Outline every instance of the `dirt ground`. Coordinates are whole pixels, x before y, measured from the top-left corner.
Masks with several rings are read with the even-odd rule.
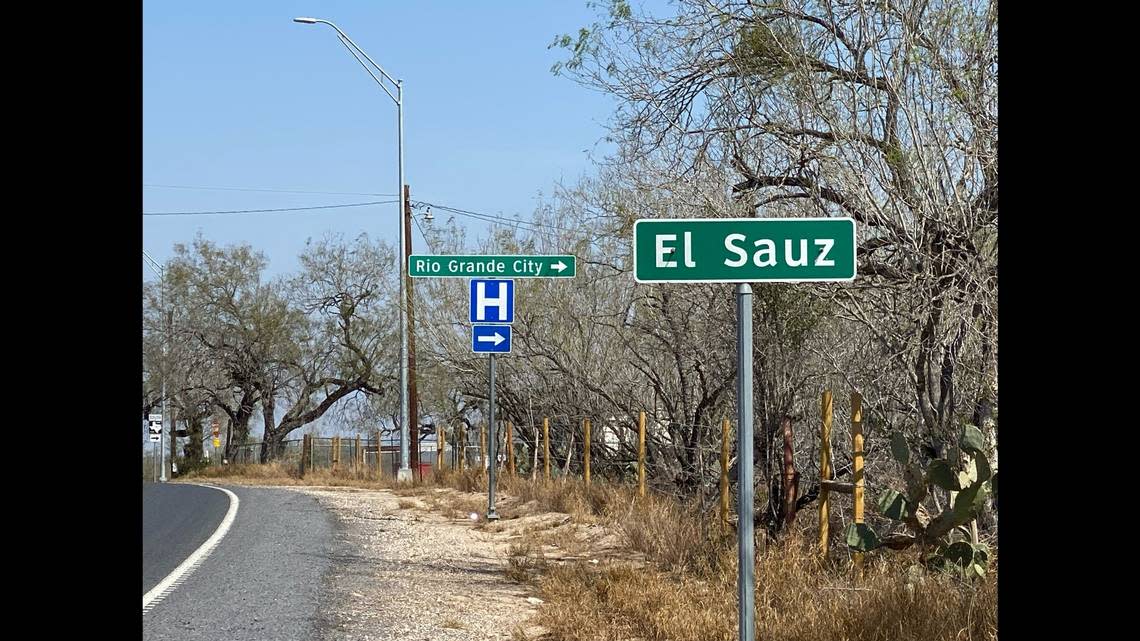
[[[454,640],[537,639],[546,631],[530,623],[540,602],[531,587],[507,577],[511,544],[521,538],[520,529],[546,527],[566,520],[568,516],[552,513],[487,523],[483,519],[485,498],[475,494],[462,495],[454,490],[432,489],[415,496],[400,496],[390,491],[340,487],[293,487],[289,489],[314,496],[338,518],[338,549],[344,552],[327,584],[329,599],[323,615],[329,622],[330,639],[349,641],[400,639],[404,641]],[[469,512],[477,512],[478,520],[470,520]]]

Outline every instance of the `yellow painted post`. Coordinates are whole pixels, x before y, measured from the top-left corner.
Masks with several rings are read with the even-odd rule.
[[[828,558],[829,536],[829,490],[824,486],[824,482],[831,479],[831,457],[830,444],[833,413],[833,402],[831,390],[824,390],[821,401],[821,414],[820,473],[821,488],[819,498],[819,552],[822,559]]]
[[[551,479],[550,447],[549,438],[549,419],[544,416],[543,421],[544,456],[544,477],[547,482]]]
[[[728,419],[724,418],[722,424],[722,444],[720,462],[721,466],[720,483],[720,518],[721,526],[724,532],[728,532],[729,488],[728,470],[729,450],[729,428],[730,424]]]
[[[446,444],[446,425],[441,425],[437,437],[437,443],[438,447],[437,454],[437,469],[442,470],[445,466]]]
[[[515,474],[515,467],[513,441],[513,427],[511,422],[507,420],[505,435],[505,446],[507,454],[507,469],[508,473],[512,478]]]
[[[859,524],[864,524],[864,437],[863,439],[861,396],[858,392],[851,392],[851,412],[853,447],[854,475],[853,493],[854,501],[854,523]],[[857,578],[862,578],[863,560],[863,553],[856,551],[853,555],[855,571]]]
[[[591,423],[589,417],[584,420],[584,479],[586,484],[590,485],[590,458],[591,436]]]
[[[638,426],[639,432],[638,461],[638,477],[639,481],[638,488],[638,493],[640,497],[646,496],[646,471],[645,467],[646,461],[645,434],[645,411],[640,411],[639,416]]]
[[[480,437],[481,441],[480,448],[480,462],[482,470],[486,470],[487,466],[486,455],[487,444],[486,435],[486,426],[482,424],[480,426]]]

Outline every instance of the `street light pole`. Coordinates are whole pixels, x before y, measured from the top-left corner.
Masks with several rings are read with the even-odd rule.
[[[392,78],[337,26],[330,21],[307,17],[297,17],[293,21],[302,24],[325,24],[334,29],[342,43],[376,82],[396,104],[398,119],[398,167],[399,179],[397,205],[399,225],[399,291],[400,299],[399,320],[400,342],[400,410],[401,459],[397,477],[397,481],[409,481],[413,478],[409,462],[410,444],[409,439],[408,345],[407,316],[408,304],[406,282],[407,265],[405,243],[406,232],[403,208],[404,177],[403,126],[403,81]],[[395,96],[373,72],[364,61],[369,63],[397,89]]]
[[[168,312],[164,303],[165,280],[165,267],[159,263],[143,249],[144,258],[148,261],[148,266],[160,276],[160,306],[163,316],[164,330],[161,397],[162,401],[162,417],[159,447],[161,464],[160,482],[166,482],[166,443],[165,439],[166,425],[169,421],[166,406],[167,402],[166,387],[166,381],[169,369],[167,353],[170,329]]]

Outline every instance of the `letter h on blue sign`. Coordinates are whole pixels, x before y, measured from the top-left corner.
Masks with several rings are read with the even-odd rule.
[[[470,283],[470,323],[513,323],[514,289],[514,280],[472,279]]]

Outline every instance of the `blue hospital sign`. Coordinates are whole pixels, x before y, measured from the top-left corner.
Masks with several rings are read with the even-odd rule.
[[[470,281],[470,323],[513,323],[514,291],[514,280],[474,279]]]

